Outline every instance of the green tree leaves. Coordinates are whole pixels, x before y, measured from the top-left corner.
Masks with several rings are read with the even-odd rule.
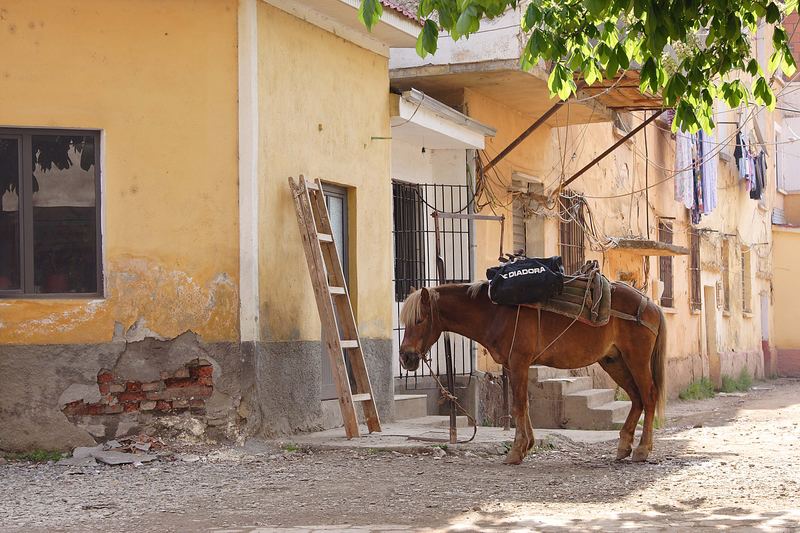
[[[797,11],[800,0],[664,0],[533,0],[525,5],[520,28],[529,37],[520,57],[520,67],[528,70],[543,62],[551,68],[547,83],[552,96],[566,99],[577,92],[576,74],[588,84],[614,78],[627,69],[640,70],[640,91],[663,96],[665,105],[676,108],[674,128],[680,127],[690,131],[713,127],[713,106],[715,98],[722,98],[730,108],[749,102],[774,108],[776,101],[767,78],[775,73],[791,76],[798,70],[788,44],[789,37],[779,22],[788,14]],[[496,18],[517,5],[517,0],[419,0],[418,15],[423,22],[416,49],[421,57],[437,52],[439,32],[447,32],[455,41],[480,31],[481,21]],[[773,50],[765,66],[754,58],[753,40],[760,26],[774,25],[771,42]],[[382,13],[380,0],[362,0],[358,16],[368,28],[372,28]],[[738,79],[744,74],[752,79],[744,84]],[[772,26],[765,30],[768,37]]]

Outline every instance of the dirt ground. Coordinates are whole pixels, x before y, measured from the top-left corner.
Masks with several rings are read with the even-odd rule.
[[[452,450],[410,454],[376,451],[311,451],[274,443],[251,443],[243,448],[184,447],[181,455],[142,465],[77,467],[12,462],[0,467],[0,531],[288,531],[295,532],[320,530],[387,531],[418,530],[482,531],[667,529],[694,530],[733,528],[782,531],[800,528],[800,380],[780,380],[758,383],[748,394],[719,396],[711,400],[670,403],[667,426],[657,432],[654,452],[648,463],[613,462],[616,442],[585,445],[559,439],[553,449],[539,449],[519,467],[501,465],[502,457],[491,452]]]

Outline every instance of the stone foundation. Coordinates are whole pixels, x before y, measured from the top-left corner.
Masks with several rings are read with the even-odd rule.
[[[173,339],[163,340],[148,338],[134,342],[122,340],[94,345],[0,345],[0,428],[0,449],[14,452],[33,449],[62,450],[138,433],[172,437],[181,435],[203,440],[238,441],[255,434],[271,436],[321,428],[323,419],[320,390],[321,356],[320,342],[252,343],[205,343],[195,334],[188,332]],[[393,387],[391,369],[391,341],[387,339],[361,339],[381,420],[393,420]]]

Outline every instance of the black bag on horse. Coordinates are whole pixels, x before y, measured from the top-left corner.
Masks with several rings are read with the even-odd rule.
[[[563,271],[562,260],[560,256],[555,256],[548,258],[533,258],[523,257],[498,266],[487,269],[487,278],[489,282],[489,296],[493,303],[507,305],[519,305],[545,302],[549,297],[561,293],[563,289]]]

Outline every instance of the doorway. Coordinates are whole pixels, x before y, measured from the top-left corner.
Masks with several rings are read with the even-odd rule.
[[[349,243],[348,204],[348,192],[346,188],[328,184],[323,184],[323,190],[335,244],[344,275],[345,281],[349,289],[349,266],[348,247]],[[339,398],[329,358],[323,350],[322,357],[321,388],[321,399],[326,400]],[[349,370],[349,362],[345,353],[346,364]]]
[[[717,319],[716,288],[713,286],[703,286],[706,339],[706,349],[709,365],[709,375],[710,379],[716,388],[721,388],[721,364],[719,354],[717,339]]]

